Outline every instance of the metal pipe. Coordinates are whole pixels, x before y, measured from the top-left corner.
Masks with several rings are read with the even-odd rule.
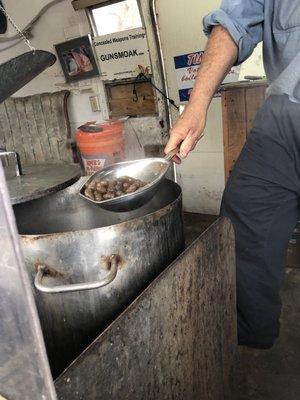
[[[15,168],[16,176],[20,176],[23,175],[22,170],[22,168],[19,154],[17,152],[13,151],[7,151],[6,149],[0,148],[0,157],[4,155],[4,156],[13,155],[14,155],[16,162]]]
[[[166,70],[164,61],[160,35],[158,22],[157,15],[157,11],[156,0],[149,0],[150,10],[150,14],[155,36],[158,53],[159,66],[161,70],[161,73],[164,93],[165,93],[167,97],[170,97],[168,88],[167,83]],[[168,129],[171,129],[173,124],[172,123],[170,108],[170,104],[169,100],[166,100],[166,113],[167,117]],[[173,163],[173,167],[174,181],[177,182],[177,176],[176,165],[177,164]]]

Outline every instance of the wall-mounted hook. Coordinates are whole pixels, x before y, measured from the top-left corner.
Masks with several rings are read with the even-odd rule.
[[[138,96],[137,91],[135,86],[134,84],[133,93],[133,100],[132,98],[133,102],[138,102]]]

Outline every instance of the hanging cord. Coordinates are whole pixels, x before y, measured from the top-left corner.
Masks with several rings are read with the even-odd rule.
[[[25,43],[33,53],[35,53],[35,49],[31,44],[19,27],[18,27],[14,21],[6,11],[3,6],[0,5],[0,11],[5,15],[7,19],[16,31],[20,37]]]
[[[157,91],[167,100],[168,100],[170,104],[178,110],[179,110],[179,106],[177,105],[176,104],[174,100],[170,98],[159,88],[152,82],[152,79],[143,72],[142,72],[136,77],[135,82],[135,83],[144,82],[149,82],[155,89]],[[133,93],[136,94],[136,93],[137,92]],[[135,89],[135,84],[134,87]]]

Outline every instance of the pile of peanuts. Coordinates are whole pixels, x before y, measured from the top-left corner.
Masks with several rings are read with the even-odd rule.
[[[124,176],[119,178],[111,180],[98,180],[96,179],[89,183],[84,192],[85,196],[92,200],[97,201],[102,201],[112,199],[127,194],[136,192],[139,189],[146,185],[146,183],[140,180],[126,176]]]

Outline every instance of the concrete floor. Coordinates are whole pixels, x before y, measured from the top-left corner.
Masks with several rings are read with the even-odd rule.
[[[282,292],[283,307],[281,319],[281,333],[278,340],[272,349],[261,351],[243,348],[239,348],[238,377],[238,383],[237,400],[300,400],[300,268],[287,268],[285,283]]]
[[[200,235],[214,222],[216,221],[218,217],[216,216],[202,214],[192,213],[188,213],[184,212],[183,218],[185,235],[186,248],[188,246]]]

